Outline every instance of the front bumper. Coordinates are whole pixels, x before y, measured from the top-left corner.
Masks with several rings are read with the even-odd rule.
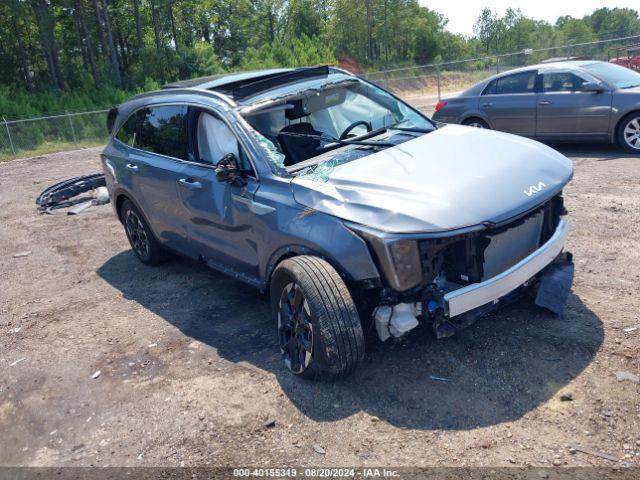
[[[554,261],[562,251],[568,234],[568,220],[560,220],[555,232],[544,245],[507,270],[485,281],[477,283],[444,294],[445,313],[449,318],[454,317],[497,300],[511,292],[525,283]]]

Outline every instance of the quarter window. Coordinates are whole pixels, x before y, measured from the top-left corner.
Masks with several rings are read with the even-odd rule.
[[[116,134],[115,137],[122,142],[131,147],[135,147],[136,140],[139,130],[139,120],[141,116],[139,111],[130,116],[125,123],[124,123]]]
[[[139,137],[135,142],[136,147],[147,151],[180,159],[187,160],[188,145],[187,128],[187,107],[183,105],[175,106],[161,106],[143,109],[143,116],[140,127]]]
[[[547,73],[543,75],[543,88],[544,92],[561,92],[568,91],[566,92],[580,91],[582,84],[587,81],[570,72],[555,72],[553,73]]]

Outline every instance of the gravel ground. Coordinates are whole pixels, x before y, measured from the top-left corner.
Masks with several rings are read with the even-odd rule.
[[[333,384],[303,382],[286,373],[277,354],[276,335],[266,298],[249,287],[190,261],[177,259],[154,269],[136,261],[110,206],[93,208],[78,217],[37,215],[34,197],[54,181],[99,170],[99,149],[89,149],[0,164],[0,283],[0,465],[79,466],[202,466],[206,465],[245,466],[488,466],[613,466],[613,461],[569,449],[575,445],[611,455],[621,461],[640,467],[640,385],[615,379],[617,370],[640,374],[640,161],[609,147],[560,147],[575,163],[575,178],[565,192],[573,228],[568,245],[576,259],[576,279],[566,312],[558,318],[523,301],[503,307],[451,339],[436,341],[428,331],[419,329],[403,339],[382,344],[370,337],[365,362],[352,378]]]

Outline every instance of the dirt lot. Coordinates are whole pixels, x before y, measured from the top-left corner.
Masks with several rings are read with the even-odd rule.
[[[97,207],[78,217],[37,215],[33,199],[45,187],[58,180],[100,169],[97,148],[0,164],[0,283],[0,465],[211,465],[254,466],[353,465],[544,466],[615,465],[610,460],[570,450],[571,444],[590,448],[640,466],[640,385],[617,381],[615,371],[640,372],[640,161],[609,147],[561,148],[575,163],[575,178],[566,192],[573,228],[568,246],[575,254],[577,273],[567,311],[559,318],[522,302],[506,306],[451,339],[436,341],[428,331],[418,331],[399,341],[382,344],[370,337],[365,362],[352,378],[333,384],[310,383],[293,378],[281,366],[267,300],[253,289],[189,261],[177,259],[157,268],[143,266],[135,259],[110,206]],[[563,394],[571,394],[573,401],[561,401]],[[432,375],[451,381],[431,380]]]

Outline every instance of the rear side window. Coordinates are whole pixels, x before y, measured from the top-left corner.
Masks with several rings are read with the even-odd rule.
[[[536,81],[537,73],[535,70],[530,72],[524,72],[506,76],[494,80],[490,82],[483,93],[483,95],[494,94],[511,94],[534,93]]]
[[[175,106],[161,106],[143,109],[138,137],[135,141],[136,147],[147,151],[180,159],[187,160],[188,145],[187,128],[187,107],[183,105]]]
[[[580,90],[582,85],[586,80],[570,72],[556,72],[552,73],[547,73],[543,75],[543,88],[544,92],[561,92],[566,91],[571,92]]]

